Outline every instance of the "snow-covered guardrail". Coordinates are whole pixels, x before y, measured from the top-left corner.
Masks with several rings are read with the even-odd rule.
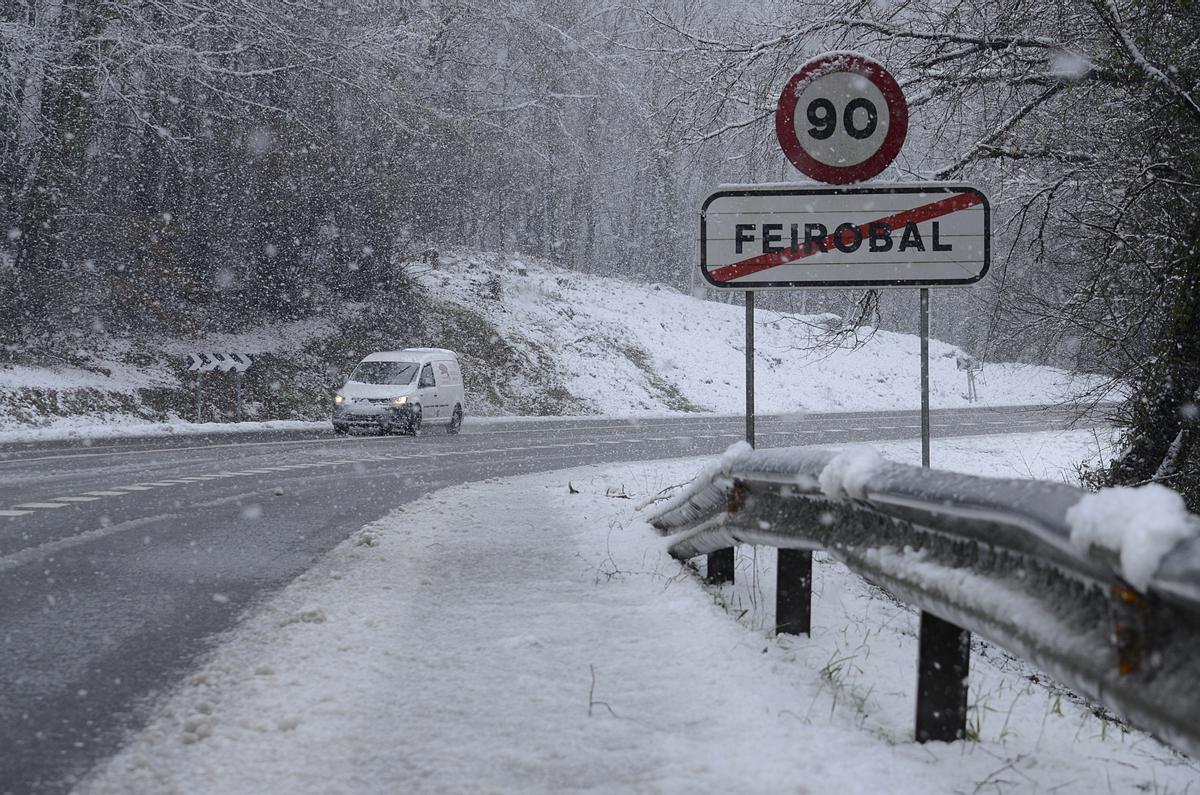
[[[703,470],[691,483],[652,508],[651,523],[669,537],[671,554],[683,560],[743,543],[779,547],[776,627],[781,631],[807,631],[812,550],[824,550],[854,571],[934,617],[928,643],[923,620],[920,669],[941,673],[941,682],[919,684],[916,734],[921,740],[959,737],[965,720],[968,635],[958,627],[978,633],[1037,666],[1061,682],[1189,754],[1200,754],[1200,518],[1188,512],[1180,496],[1162,486],[1108,489],[1092,494],[1062,483],[975,477],[891,463],[869,449],[834,452],[801,448],[755,451],[743,442]],[[958,664],[945,639],[962,648]],[[939,733],[950,715],[951,734]]]

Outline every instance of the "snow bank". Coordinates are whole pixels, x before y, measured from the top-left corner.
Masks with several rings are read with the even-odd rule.
[[[1200,530],[1179,494],[1161,484],[1149,484],[1137,487],[1111,487],[1085,496],[1067,512],[1066,517],[1071,529],[1071,542],[1084,553],[1094,546],[1116,553],[1119,557],[1121,575],[1135,588],[1144,590],[1165,556],[1181,541],[1200,535]]]
[[[694,411],[736,413],[744,404],[744,307],[686,294],[663,284],[641,284],[566,270],[540,261],[465,250],[443,254],[439,268],[420,275],[430,297],[483,315],[525,359],[551,362],[564,388],[603,414],[637,416]],[[841,319],[829,314],[787,315],[760,308],[755,314],[756,406],[763,413],[914,409],[920,404],[920,339],[914,335],[861,329],[861,346],[850,341],[828,342]],[[1101,383],[1095,376],[1079,376],[1054,368],[988,362],[976,378],[980,403],[966,401],[967,376],[956,368],[957,347],[937,340],[930,340],[930,403],[936,408],[1059,402]]]
[[[658,494],[648,496],[635,504],[635,508],[640,511],[654,504],[656,514],[664,513],[677,507],[685,502],[696,493],[707,489],[715,476],[722,474],[728,475],[739,460],[753,453],[754,449],[747,441],[741,440],[731,445],[718,457],[707,461],[685,487],[677,490],[664,499]]]
[[[1200,782],[1196,767],[1141,733],[1120,730],[1010,657],[980,643],[971,665],[971,742],[915,744],[912,735],[917,616],[818,554],[815,570],[812,637],[773,637],[766,631],[774,598],[769,553],[741,557],[737,589],[708,590],[667,551],[634,510],[634,499],[695,474],[699,460],[600,466],[474,483],[435,492],[356,534],[288,588],[267,601],[160,705],[146,728],[76,790],[82,795],[188,792],[252,793],[405,792],[716,792],[777,793],[800,781],[805,792],[911,794],[1004,790],[1077,793],[1189,790]],[[1087,453],[1092,434],[1075,433],[958,439],[935,447],[940,467],[994,475],[1013,475],[1041,440],[1047,454],[1034,463],[1056,469]],[[892,460],[919,460],[919,442],[881,446]]]
[[[7,443],[122,438],[185,436],[244,433],[260,431],[332,430],[330,423],[323,421],[299,421],[283,420],[231,423],[191,423],[180,420],[160,423],[149,423],[119,416],[110,418],[59,418],[49,427],[0,430],[0,443]]]
[[[884,463],[884,459],[877,450],[870,446],[860,444],[836,455],[823,469],[818,480],[822,492],[831,499],[840,499],[844,497],[859,499],[866,498],[866,484]]]

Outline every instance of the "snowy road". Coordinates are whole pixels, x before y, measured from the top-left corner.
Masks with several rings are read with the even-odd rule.
[[[148,696],[173,683],[246,607],[279,589],[354,531],[399,505],[445,486],[486,478],[596,463],[702,455],[719,451],[742,436],[741,419],[708,417],[629,421],[595,420],[499,423],[468,427],[460,438],[433,432],[420,438],[339,438],[305,431],[229,437],[121,441],[0,447],[0,702],[0,789],[5,792],[53,792],[65,789],[95,761],[112,753],[123,732],[144,722]],[[759,418],[760,447],[910,438],[920,431],[913,411]],[[1066,412],[1021,409],[984,409],[934,412],[934,437],[1055,429],[1070,422]]]

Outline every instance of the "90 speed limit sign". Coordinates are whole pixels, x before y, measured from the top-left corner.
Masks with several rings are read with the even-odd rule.
[[[864,181],[879,174],[894,160],[904,143],[908,125],[908,108],[901,89],[895,80],[879,63],[859,53],[828,53],[808,61],[790,79],[781,93],[776,112],[776,132],[783,151],[798,170],[817,180],[832,184],[846,184]]]

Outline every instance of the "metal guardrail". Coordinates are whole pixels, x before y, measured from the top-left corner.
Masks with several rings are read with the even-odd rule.
[[[1123,581],[1115,554],[1094,547],[1084,552],[1072,544],[1067,512],[1087,493],[1069,485],[1049,482],[982,478],[884,462],[869,468],[848,495],[828,496],[819,478],[836,458],[833,452],[800,447],[754,451],[747,446],[705,469],[693,482],[654,508],[649,522],[671,538],[670,554],[683,560],[741,543],[779,547],[776,631],[808,632],[812,550],[822,550],[895,596],[935,617],[927,639],[923,620],[917,715],[917,739],[954,739],[965,731],[967,635],[957,627],[977,633],[1035,665],[1060,682],[1188,754],[1200,756],[1200,518],[1191,515],[1199,531],[1170,550],[1141,592]],[[940,692],[923,681],[926,671],[941,671]]]

